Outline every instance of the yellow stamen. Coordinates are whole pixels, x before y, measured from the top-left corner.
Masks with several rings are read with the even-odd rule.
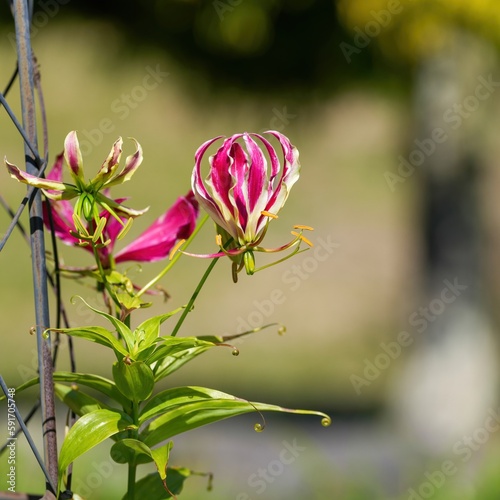
[[[220,247],[222,247],[222,236],[219,234],[218,233],[215,237],[216,244]]]
[[[274,214],[267,211],[261,211],[261,214],[267,217],[274,219],[278,219],[278,216]]]
[[[182,239],[178,241],[178,242],[172,249],[169,255],[169,261],[170,259],[171,261],[175,254],[184,243],[187,240],[183,239]]]
[[[314,245],[309,239],[305,237],[300,233],[294,232],[296,231],[291,231],[291,234],[295,236],[303,241],[308,245],[311,247],[315,246]]]
[[[310,226],[304,225],[297,224],[299,225],[293,225],[294,229],[298,229],[312,231],[314,230],[314,228]]]

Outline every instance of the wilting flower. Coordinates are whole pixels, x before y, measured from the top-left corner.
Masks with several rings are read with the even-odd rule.
[[[97,241],[100,237],[104,222],[99,210],[99,206],[123,227],[122,232],[129,227],[125,222],[146,212],[147,210],[133,210],[110,198],[102,192],[113,186],[129,180],[133,175],[142,162],[143,156],[140,144],[132,138],[136,145],[136,150],[134,154],[127,157],[124,168],[118,173],[123,141],[120,136],[114,143],[108,156],[93,179],[87,182],[84,180],[83,161],[76,132],[72,131],[67,136],[64,143],[64,158],[69,168],[74,184],[62,183],[62,154],[56,161],[56,174],[45,179],[31,175],[5,160],[6,165],[11,177],[19,181],[41,189],[47,197],[53,200],[67,200],[78,198],[76,202],[72,217],[77,230],[83,225],[82,220],[95,223],[95,233],[90,235],[90,239]]]
[[[128,261],[151,262],[166,258],[179,239],[185,239],[189,237],[195,228],[198,214],[198,204],[191,191],[185,196],[179,197],[174,204],[139,236],[127,246],[113,255],[113,250],[119,233],[122,229],[120,223],[113,218],[107,212],[103,212],[99,215],[107,220],[103,230],[103,236],[109,243],[98,250],[100,260],[104,268],[110,267],[111,259],[116,263]],[[54,230],[57,237],[67,245],[79,245],[92,252],[91,245],[81,245],[80,234],[76,232],[72,217],[73,211],[72,205],[66,200],[44,202],[44,222],[50,228],[48,209],[50,207]],[[115,203],[121,203],[125,199],[117,199]]]
[[[286,136],[276,131],[267,132],[279,141],[283,158],[281,162],[277,152],[266,138],[258,134],[240,133],[225,139],[215,154],[209,157],[209,173],[204,181],[202,174],[202,160],[208,148],[222,137],[217,137],[206,142],[195,153],[195,165],[192,176],[192,188],[197,200],[216,223],[217,231],[217,242],[220,247],[220,252],[202,257],[220,257],[226,255],[233,259],[233,279],[244,265],[248,274],[255,272],[253,251],[274,252],[285,250],[304,241],[311,244],[302,234],[303,229],[313,229],[306,226],[295,226],[300,232],[292,231],[295,239],[277,249],[267,249],[260,246],[271,220],[277,218],[277,214],[284,204],[293,185],[299,179],[299,153]]]

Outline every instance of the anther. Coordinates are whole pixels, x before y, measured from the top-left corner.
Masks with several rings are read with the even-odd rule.
[[[291,231],[291,234],[295,236],[306,243],[308,245],[311,247],[313,247],[314,246],[312,242],[307,238],[305,237],[300,233],[294,232],[296,231]]]
[[[278,217],[277,215],[267,211],[261,211],[261,215],[263,215],[272,219],[278,219]]]
[[[294,229],[298,229],[312,231],[314,230],[314,228],[310,226],[297,224],[293,226]]]

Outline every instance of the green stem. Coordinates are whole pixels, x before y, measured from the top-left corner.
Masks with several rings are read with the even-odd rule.
[[[187,315],[192,308],[195,301],[200,291],[215,265],[218,262],[219,258],[214,258],[210,263],[189,301],[177,323],[170,336],[176,336],[179,330]]]
[[[139,297],[143,294],[150,288],[154,285],[170,270],[180,257],[183,254],[180,252],[176,252],[176,253],[165,268],[155,277],[149,282],[138,292],[137,292],[136,296]],[[200,221],[193,232],[190,236],[186,241],[184,245],[184,249],[188,247],[194,238],[205,223],[208,220],[209,216],[205,215]]]
[[[128,479],[127,494],[127,498],[130,500],[134,500],[135,494],[136,475],[137,465],[135,464],[129,463],[128,468]]]
[[[116,296],[114,292],[108,282],[98,253],[98,250],[94,244],[92,244],[92,248],[97,265],[99,273],[100,274],[105,288],[112,299],[116,306],[118,311],[122,310],[121,309],[121,305]]]
[[[134,461],[128,464],[128,475],[127,492],[127,496],[128,500],[134,500],[135,494],[136,475],[137,465]],[[138,425],[139,415],[139,405],[137,401],[132,401],[132,418],[134,423]],[[129,430],[129,437],[136,439],[138,438],[138,430]]]

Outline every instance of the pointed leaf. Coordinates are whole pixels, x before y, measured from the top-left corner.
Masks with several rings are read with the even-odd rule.
[[[142,361],[132,362],[128,362],[121,360],[113,364],[113,375],[117,388],[127,397],[136,402],[146,400],[152,393],[154,386],[154,377],[151,368]]]
[[[136,439],[128,438],[120,440],[113,445],[110,451],[111,458],[116,462],[122,464],[130,463],[141,464],[149,463],[153,461],[153,457],[152,450],[142,442]]]
[[[78,296],[85,304],[88,307],[96,313],[110,321],[116,329],[119,334],[125,341],[129,351],[125,351],[125,354],[127,354],[132,350],[134,343],[133,336],[131,330],[122,322],[113,316],[93,307],[89,304],[81,297]]]
[[[53,379],[57,382],[66,382],[76,384],[80,384],[91,388],[97,391],[122,405],[124,408],[128,408],[132,402],[129,399],[123,396],[112,381],[103,377],[96,375],[81,373],[59,371],[61,372],[53,372]],[[39,376],[26,382],[17,388],[16,391],[20,392],[39,383]]]
[[[135,338],[140,340],[138,347],[134,352],[140,352],[149,347],[156,341],[159,336],[161,326],[163,322],[183,309],[184,308],[179,308],[164,314],[153,317],[146,320],[139,325],[134,332]]]
[[[72,336],[86,339],[111,348],[116,352],[122,354],[123,356],[127,356],[128,352],[114,335],[103,327],[96,326],[92,327],[59,329],[49,329],[50,331],[54,331]]]
[[[173,442],[171,441],[166,444],[166,445],[156,448],[152,450],[152,455],[156,465],[159,475],[163,482],[167,478],[167,465],[169,458],[171,449],[173,448]]]
[[[68,467],[74,460],[106,439],[124,430],[134,428],[132,421],[128,416],[121,412],[104,409],[100,409],[83,415],[70,429],[62,445],[59,460],[59,484],[61,485],[64,473]]]
[[[297,409],[291,409],[269,404],[246,401],[224,393],[206,388],[194,387],[180,388],[186,390],[185,402],[181,403],[181,395],[176,405],[169,409],[167,403],[165,412],[147,425],[140,436],[145,443],[152,446],[183,432],[234,416],[256,411],[270,411],[284,413],[307,414],[322,416],[322,425],[327,426],[331,421],[327,415],[321,412]],[[197,391],[198,401],[192,402],[191,396],[193,391]]]
[[[152,473],[143,478],[136,483],[135,488],[134,500],[142,500],[146,499],[165,500],[172,498],[171,494],[165,490],[162,482],[157,473]],[[166,481],[168,489],[173,495],[179,495],[182,491],[184,481],[194,473],[187,468],[168,468],[167,473],[167,481]],[[122,500],[130,500],[126,494]]]
[[[80,391],[77,387],[69,386],[63,384],[55,383],[54,386],[56,396],[77,415],[81,416],[92,411],[104,408],[109,409],[109,407],[100,401]]]

